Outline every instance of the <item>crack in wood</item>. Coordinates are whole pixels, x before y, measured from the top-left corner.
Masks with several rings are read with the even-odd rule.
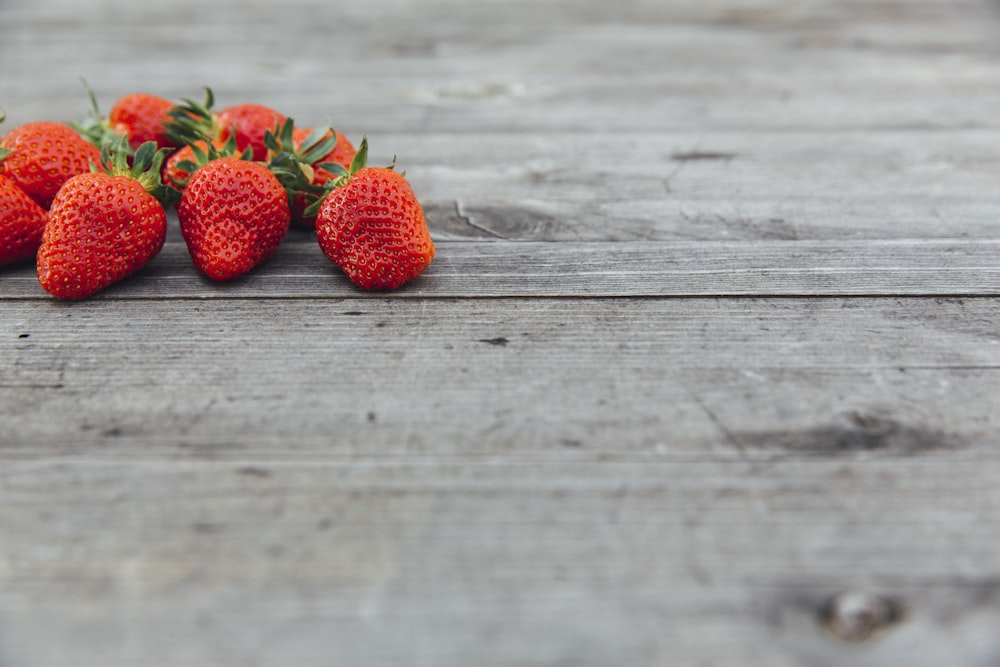
[[[671,160],[679,162],[698,161],[706,161],[717,160],[728,161],[736,158],[740,155],[735,152],[711,151],[691,150],[693,151],[677,152],[671,154]]]
[[[455,200],[455,210],[457,217],[467,225],[475,229],[485,233],[493,237],[504,240],[510,240],[509,238],[489,228],[475,222],[469,215],[464,212],[463,208],[464,208],[460,200]]]
[[[494,346],[505,346],[509,343],[509,339],[505,337],[499,336],[501,337],[490,338],[492,339],[479,339],[477,342],[485,343]]]

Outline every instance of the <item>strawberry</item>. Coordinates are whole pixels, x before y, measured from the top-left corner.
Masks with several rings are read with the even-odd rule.
[[[206,88],[206,100],[202,103],[187,99],[169,112],[172,120],[167,126],[167,135],[179,146],[202,140],[225,142],[230,136],[234,136],[239,152],[251,147],[253,160],[262,161],[267,158],[267,148],[264,142],[265,134],[274,130],[285,121],[285,116],[267,106],[249,103],[233,105],[218,111],[213,110],[214,96],[210,88]]]
[[[100,150],[80,136],[73,128],[66,124],[46,121],[38,121],[24,124],[10,131],[0,146],[9,153],[0,166],[0,171],[13,181],[43,208],[48,209],[57,191],[71,177],[89,171],[92,164],[99,164],[101,157]]]
[[[147,141],[154,141],[158,148],[175,148],[175,144],[165,135],[165,123],[171,119],[167,112],[175,106],[170,100],[147,93],[132,93],[119,98],[111,108],[107,120],[116,133],[127,136],[133,151]]]
[[[195,266],[210,279],[224,281],[243,275],[273,255],[289,230],[290,214],[286,189],[264,163],[233,157],[214,158],[193,172],[185,187],[177,210],[181,230]]]
[[[41,236],[47,220],[47,211],[40,206],[9,178],[3,174],[2,163],[0,166],[0,265],[9,264],[34,257],[41,241]],[[9,150],[0,148],[0,164],[11,154]],[[0,123],[5,117],[5,113],[0,108]]]
[[[363,289],[372,290],[394,289],[420,275],[432,261],[435,251],[420,204],[405,177],[390,166],[386,168],[366,167],[367,140],[363,139],[347,175],[335,181],[332,190],[319,202],[316,218],[317,239],[323,253],[336,265],[341,268],[350,280]]]
[[[9,264],[33,258],[41,242],[42,235],[47,219],[47,212],[18,187],[7,177],[0,175],[0,265]]]
[[[134,273],[146,265],[162,249],[166,234],[166,217],[164,206],[176,196],[176,192],[161,185],[159,173],[167,150],[157,151],[155,142],[148,142],[138,149],[130,166],[126,139],[122,136],[114,144],[103,149],[100,162],[102,170],[74,176],[63,185],[53,202],[37,256],[37,274],[41,286],[53,296],[69,299],[83,299]]]
[[[132,93],[119,98],[112,107],[107,117],[102,117],[94,92],[84,83],[91,105],[90,117],[82,123],[71,124],[82,136],[99,148],[113,141],[115,137],[122,135],[128,138],[130,150],[134,151],[147,141],[154,141],[158,148],[177,148],[172,140],[166,136],[166,123],[172,119],[168,112],[175,106],[170,100],[147,93]]]
[[[228,138],[230,131],[235,136],[237,148],[243,150],[248,147],[253,148],[253,160],[265,160],[267,155],[267,149],[263,142],[266,133],[282,123],[286,119],[283,115],[265,106],[257,104],[239,104],[230,106],[218,112],[216,116],[216,122],[219,128],[219,139],[224,141]]]

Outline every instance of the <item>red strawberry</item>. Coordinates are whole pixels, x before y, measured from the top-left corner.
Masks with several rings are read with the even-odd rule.
[[[0,165],[0,170],[13,181],[43,208],[49,208],[56,193],[66,180],[76,175],[90,171],[91,164],[99,164],[101,156],[100,150],[83,138],[68,125],[54,122],[39,121],[25,124],[10,131],[2,141],[2,148],[10,152]]]
[[[235,137],[237,149],[241,151],[249,147],[253,150],[253,159],[258,161],[265,160],[267,156],[267,149],[264,143],[264,138],[266,133],[273,130],[286,119],[283,115],[265,106],[257,104],[238,104],[223,109],[216,114],[215,121],[219,129],[218,138],[223,141],[227,140],[231,132]]]
[[[267,106],[256,104],[239,104],[230,106],[218,111],[213,111],[214,97],[211,89],[206,88],[206,100],[202,103],[186,99],[179,105],[169,112],[172,119],[168,126],[167,134],[178,146],[192,143],[201,139],[226,142],[230,135],[234,136],[238,150],[242,151],[249,147],[254,160],[263,161],[267,156],[267,148],[264,142],[266,132],[272,131],[285,121],[285,116]]]
[[[344,183],[333,188],[320,204],[316,216],[317,239],[323,253],[347,275],[350,280],[363,289],[394,289],[421,274],[431,262],[435,252],[422,209],[412,189],[403,176],[391,168],[372,168],[364,166],[367,152],[367,141],[363,140]]]
[[[0,265],[13,263],[34,257],[41,242],[41,237],[47,221],[47,212],[11,181],[0,174]]]
[[[171,119],[169,112],[175,105],[170,100],[147,93],[132,93],[119,98],[112,107],[107,117],[102,117],[95,95],[84,80],[84,85],[90,100],[91,110],[90,116],[83,123],[70,123],[84,138],[99,148],[111,143],[119,135],[127,137],[131,151],[148,141],[154,141],[159,148],[176,148],[176,144],[166,135],[166,125]]]
[[[167,99],[146,93],[132,93],[119,98],[111,108],[108,115],[108,123],[115,132],[128,137],[129,143],[133,151],[147,141],[154,141],[159,148],[175,148],[175,144],[165,135],[165,123],[170,120],[169,111],[174,107],[174,103]]]
[[[53,202],[37,256],[37,272],[40,285],[53,296],[69,299],[83,299],[130,275],[145,266],[162,248],[166,234],[166,218],[164,206],[176,193],[160,184],[159,171],[166,151],[157,151],[154,142],[149,142],[136,151],[132,167],[128,163],[128,151],[125,138],[121,137],[114,146],[103,149],[101,163],[104,171],[77,175],[66,182]]]
[[[290,216],[287,193],[277,178],[264,164],[231,157],[213,159],[193,172],[185,188],[177,210],[182,233],[196,267],[209,278],[219,281],[228,280],[244,274],[273,255],[288,231]]]

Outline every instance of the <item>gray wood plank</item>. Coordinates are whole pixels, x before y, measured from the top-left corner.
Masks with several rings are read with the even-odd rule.
[[[827,133],[789,132],[706,132],[698,136],[682,133],[604,133],[543,135],[526,144],[503,135],[382,135],[371,140],[396,152],[419,196],[433,204],[434,221],[455,221],[446,230],[451,234],[524,240],[604,240],[890,238],[995,237],[998,204],[992,182],[999,165],[990,147],[998,143],[994,131],[962,131],[840,132],[834,141]]]
[[[441,255],[424,278],[396,294],[358,293],[321,257],[308,235],[295,235],[270,264],[237,284],[211,285],[193,271],[177,233],[149,269],[92,301],[66,305],[41,293],[29,265],[0,271],[0,666],[521,665],[960,666],[993,667],[1000,662],[997,416],[996,146],[1000,97],[1000,6],[990,0],[601,2],[579,0],[291,2],[140,3],[3,0],[0,4],[0,77],[8,127],[37,118],[73,119],[87,111],[76,77],[86,75],[104,103],[138,89],[180,98],[212,83],[222,103],[262,101],[312,124],[328,117],[352,138],[368,133],[378,163],[397,153],[427,208]],[[884,625],[868,638],[831,599],[851,591]]]
[[[297,664],[534,665],[686,664],[759,665],[840,664],[937,666],[945,655],[961,655],[963,664],[988,665],[1000,652],[994,629],[998,616],[997,461],[961,465],[906,461],[820,464],[614,464],[579,466],[571,463],[378,465],[362,460],[344,464],[128,463],[7,462],[0,473],[5,499],[0,514],[4,529],[0,655],[6,664],[54,667],[65,665]],[[889,600],[900,616],[868,643],[847,644],[823,629],[829,598],[847,590]]]
[[[214,283],[196,273],[183,242],[172,242],[141,272],[97,295],[93,299],[222,298],[368,298],[381,295],[396,298],[510,297],[581,297],[800,296],[896,295],[903,296],[990,295],[1000,294],[1000,242],[992,240],[809,241],[558,243],[439,242],[433,263],[422,276],[398,290],[382,295],[358,290],[324,257],[309,235],[302,234],[294,243],[286,243],[271,261],[242,278],[226,283]],[[51,299],[40,287],[31,264],[3,270],[0,299]]]
[[[995,299],[566,299],[331,299],[96,300],[72,305],[49,302],[7,300],[0,329],[0,404],[3,414],[0,448],[8,456],[219,457],[399,457],[418,463],[426,457],[450,456],[606,459],[772,459],[935,454],[994,458],[998,423],[993,407],[1000,348],[993,318]]]
[[[63,0],[44,0],[26,8],[5,2],[0,23],[5,104],[14,123],[43,116],[84,113],[87,104],[76,88],[76,76],[86,75],[104,97],[151,87],[171,97],[192,96],[202,84],[216,86],[222,100],[261,102],[288,108],[314,122],[331,115],[350,134],[383,131],[495,131],[509,132],[639,130],[916,128],[996,127],[998,20],[990,2],[862,3],[809,2],[794,6],[771,0],[744,7],[721,1],[706,4],[642,2],[611,12],[594,2],[488,3],[432,2],[404,9],[390,1],[369,3],[358,12],[315,2],[292,2],[284,5],[176,2],[166,9],[110,1],[82,14]],[[333,67],[325,45],[354,55],[350,68]],[[118,50],[109,53],[93,47],[115,36]],[[297,38],[283,40],[273,31],[275,25]],[[215,30],[236,20],[241,30]],[[256,25],[263,35],[246,39]]]

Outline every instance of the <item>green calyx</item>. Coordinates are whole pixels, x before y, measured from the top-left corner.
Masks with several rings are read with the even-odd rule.
[[[156,142],[148,141],[141,145],[130,159],[127,138],[120,136],[101,148],[101,161],[100,168],[94,165],[93,170],[102,172],[112,176],[123,176],[135,180],[165,207],[180,200],[180,192],[163,184],[161,177],[162,164],[172,149],[166,148],[158,150]]]
[[[317,126],[306,136],[300,147],[296,148],[294,144],[294,122],[293,118],[288,118],[276,128],[276,132],[269,131],[265,133],[264,143],[273,155],[287,153],[294,157],[299,163],[311,166],[318,166],[318,161],[333,151],[337,144],[337,136],[328,123]],[[336,169],[329,169],[333,173],[338,173],[345,170],[339,165],[335,165]]]
[[[340,164],[318,163],[321,159],[333,151],[337,143],[337,137],[328,124],[319,125],[309,133],[297,149],[294,144],[294,119],[288,118],[276,127],[276,132],[266,131],[264,142],[270,153],[268,167],[276,176],[285,189],[291,206],[297,196],[302,196],[305,200],[307,208],[327,193],[327,187],[313,183],[316,168],[323,168],[338,177],[347,172]]]
[[[367,136],[363,136],[350,165],[349,169],[345,169],[340,165],[328,163],[322,163],[315,166],[328,170],[338,175],[338,178],[328,181],[322,189],[322,193],[316,197],[306,208],[304,214],[308,217],[315,216],[325,197],[332,191],[347,184],[353,175],[367,166],[368,148]],[[394,155],[392,163],[385,168],[391,170],[395,169],[396,159]]]
[[[85,79],[81,77],[81,81],[89,98],[90,106],[88,117],[82,122],[70,122],[69,125],[75,129],[85,140],[99,148],[111,145],[119,135],[112,128],[108,120],[100,111],[96,96]],[[133,150],[126,143],[130,156]]]
[[[253,153],[251,148],[247,147],[243,151],[239,151],[236,145],[235,135],[231,134],[224,144],[220,146],[214,142],[202,139],[188,145],[192,153],[193,159],[180,161],[174,166],[188,174],[188,178],[181,182],[174,182],[179,187],[185,187],[190,177],[195,171],[213,160],[226,157],[230,157],[251,161]],[[199,141],[204,143],[204,148],[200,145]]]
[[[185,97],[182,101],[167,112],[171,119],[164,124],[164,134],[173,143],[178,146],[189,145],[201,140],[206,140],[209,144],[220,135],[212,108],[214,104],[214,95],[210,87],[205,87],[205,102],[198,102]]]
[[[9,150],[0,147],[0,163],[8,156],[13,152]],[[0,124],[4,121],[6,117],[5,111],[0,107]]]

